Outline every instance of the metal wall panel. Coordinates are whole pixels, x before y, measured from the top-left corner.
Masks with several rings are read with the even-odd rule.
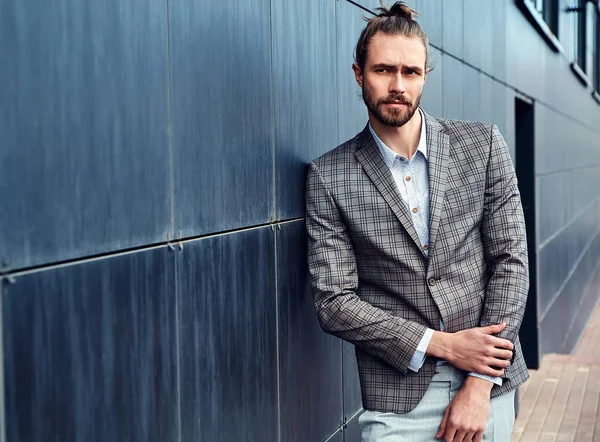
[[[516,157],[515,149],[516,149],[516,131],[515,102],[516,96],[515,91],[509,88],[505,88],[505,95],[504,95],[506,107],[506,124],[505,131],[502,133],[505,139],[509,149],[513,162]]]
[[[510,90],[500,83],[491,79],[486,80],[484,75],[482,78],[482,90],[488,88],[491,82],[492,92],[491,90],[492,97],[491,122],[497,125],[501,134],[503,135],[508,145],[507,135],[509,126],[514,129],[514,116],[515,110],[514,99],[509,102],[507,98],[507,92]],[[508,117],[509,113],[513,117],[513,121],[511,125],[508,124]],[[487,95],[482,92],[482,97]]]
[[[71,0],[52,1],[3,2],[0,17],[0,51],[5,62],[0,64],[0,100],[6,108],[0,121],[2,144],[0,151],[0,264],[5,260],[4,271],[65,260],[166,240],[167,232],[171,229],[168,126],[169,116],[166,16],[166,4],[157,0],[124,2],[109,0],[98,2],[82,2]]]
[[[598,178],[597,168],[588,166],[598,162],[598,135],[583,125],[585,121],[578,123],[546,105],[538,103],[536,107],[536,155],[538,236],[540,320],[540,339],[542,352],[570,352],[577,341],[589,316],[586,311],[597,300],[597,295],[590,296],[587,289],[589,280],[599,267],[597,242],[589,243],[596,235],[599,219],[597,198]],[[554,76],[562,77],[561,94],[554,90],[547,99],[552,103],[561,104],[561,112],[570,112],[571,108],[585,101],[578,98],[579,86],[572,82],[572,74],[563,75],[562,67],[552,55],[546,55],[548,66],[554,66],[552,75],[545,76],[549,82],[544,88],[548,89],[548,84],[555,84]],[[578,118],[584,115],[583,111],[574,111],[570,116]],[[563,100],[570,95],[571,99]]]
[[[544,243],[560,229],[564,227],[574,214],[568,211],[568,201],[574,196],[571,192],[568,172],[557,172],[552,174],[538,176],[536,182],[538,205],[537,218],[538,216],[538,235],[540,244]]]
[[[436,51],[432,51],[430,55],[432,62],[431,70],[428,74],[424,88],[420,106],[429,114],[433,116],[439,117],[443,116],[443,60],[440,54]]]
[[[544,90],[544,78],[548,75],[543,60],[542,51],[551,51],[543,39],[515,4],[506,9],[507,51],[506,57],[507,63],[507,81],[512,87],[524,92],[529,96],[540,99]]]
[[[540,287],[544,288],[543,294],[544,298],[540,306],[542,318],[555,301],[556,296],[567,296],[578,305],[582,301],[583,286],[587,285],[587,279],[593,275],[596,264],[595,258],[594,249],[596,236],[598,228],[598,205],[597,203],[568,223],[564,228],[557,232],[557,236],[540,249],[540,255],[543,259],[540,264],[544,278]],[[569,321],[574,318],[565,313],[564,319]]]
[[[344,342],[342,350],[343,352],[343,388],[344,420],[348,420],[359,411],[362,409],[362,400],[359,377],[354,345]]]
[[[480,114],[477,120],[495,124],[499,126],[504,126],[505,120],[505,116],[498,122],[494,120],[494,106],[498,105],[494,102],[494,90],[496,82],[486,75],[482,74],[480,76]]]
[[[496,18],[492,16],[494,3],[504,3],[504,0],[463,0],[463,30],[464,60],[474,66],[489,74],[493,71],[493,34],[494,29],[493,22]]]
[[[557,93],[558,90],[564,90],[565,84],[570,81],[568,80],[575,81],[574,75],[567,66],[568,71],[564,69],[565,59],[561,54],[553,53],[545,55],[547,71],[552,73],[552,75],[547,75],[545,81],[545,87],[543,99],[545,103],[547,103],[557,109],[566,109],[566,103],[569,98],[567,93]]]
[[[238,0],[226,2],[197,2],[190,0],[175,0],[170,2],[170,20],[173,121],[175,203],[175,220],[179,238],[265,223],[269,221],[273,208],[273,172],[269,0]]]
[[[536,146],[538,150],[536,153],[540,160],[540,167],[545,163],[546,170],[536,168],[536,172],[543,173],[561,171],[568,167],[567,163],[570,152],[565,147],[573,144],[574,128],[571,122],[551,109],[545,108],[545,116],[546,116],[544,129],[545,135],[545,144]]]
[[[574,345],[583,331],[588,318],[590,311],[585,308],[592,308],[598,299],[596,290],[587,291],[600,263],[600,241],[597,231],[589,247],[585,251],[578,264],[569,277],[561,293],[552,304],[548,312],[542,319],[540,326],[541,345],[543,353],[557,352],[568,353],[572,351]],[[577,318],[585,318],[586,322],[578,322]]]
[[[593,277],[590,281],[578,311],[572,322],[572,326],[563,344],[563,352],[567,353],[571,353],[575,350],[592,314],[595,310],[598,300],[597,288],[600,283],[600,263],[597,258],[600,256],[600,242],[597,237],[595,242],[593,251],[589,254],[596,257],[596,262],[594,266],[590,266]]]
[[[555,131],[554,128],[560,127],[561,122],[558,115],[539,102],[535,102],[535,166],[536,176],[554,171],[557,167],[558,163],[564,164],[563,153],[562,149],[557,149],[555,146],[561,145],[562,131]]]
[[[377,12],[376,9],[380,7],[382,3],[378,0],[351,0],[355,3],[368,10],[373,14]],[[392,6],[390,5],[394,3],[387,3],[389,4],[383,3],[387,6]],[[365,16],[368,17],[371,15],[369,13],[365,13]],[[336,0],[336,2],[338,1],[342,2],[346,2],[346,0]],[[362,8],[358,8],[361,9],[362,11]]]
[[[47,442],[164,441],[177,439],[177,391],[175,286],[173,253],[165,247],[16,277],[15,284],[4,283],[2,305],[7,441]]]
[[[464,95],[463,98],[463,113],[462,117],[466,120],[478,121],[481,120],[481,76],[479,72],[472,68],[465,65],[463,68],[463,81],[465,86],[463,90]]]
[[[314,441],[325,440],[342,421],[342,341],[322,331],[318,321],[308,280],[305,222],[303,220],[283,224],[277,234],[277,276],[279,323],[280,393],[281,441]]]
[[[182,251],[177,254],[177,284],[179,304],[179,324],[181,411],[181,441],[195,440],[220,442],[249,440],[276,441],[278,417],[277,384],[275,270],[273,232],[268,227],[212,237],[196,241],[185,242]]]
[[[423,29],[428,34],[429,43],[439,49],[443,48],[443,4],[442,0],[414,0],[414,8],[419,14],[417,20]],[[437,50],[433,50],[430,55],[436,55]]]
[[[539,311],[542,318],[557,294],[564,279],[567,275],[569,269],[566,268],[566,257],[565,236],[558,235],[538,250],[538,271],[540,278],[538,285],[539,303]]]
[[[507,8],[512,8],[515,6],[509,1],[496,1],[492,0],[492,46],[492,50],[490,55],[492,59],[492,69],[491,73],[493,77],[506,82],[507,63],[509,62],[507,58],[507,31],[506,12]]]
[[[360,34],[366,23],[362,17],[368,15],[365,11],[346,1],[335,1],[336,8],[335,12],[336,20],[336,72],[337,106],[338,110],[337,115],[338,138],[336,143],[340,144],[352,138],[364,128],[368,120],[368,115],[366,107],[362,99],[360,87],[356,83],[352,66],[354,62],[354,49]]]
[[[308,162],[321,154],[336,147],[338,138],[337,123],[335,9],[335,1],[310,0],[301,2],[271,2],[273,87],[275,126],[274,130],[276,175],[276,207],[278,219],[289,219],[304,215],[304,184]]]
[[[443,62],[443,118],[463,119],[465,94],[464,93],[464,64],[450,56],[446,55]]]
[[[562,350],[562,344],[569,331],[570,319],[569,315],[573,313],[569,308],[568,296],[559,296],[553,304],[551,308],[545,316],[540,319],[539,331],[541,352],[542,354],[553,353],[560,353]]]
[[[346,428],[344,430],[344,442],[362,442],[361,433],[361,429],[358,423],[358,415],[351,420],[347,424]]]
[[[327,442],[343,442],[344,440],[344,436],[342,432],[341,431],[337,431],[336,433],[331,435],[330,438],[327,439]],[[298,441],[301,442],[303,441]]]
[[[464,24],[463,19],[463,0],[445,0],[442,2],[443,20],[442,24],[443,32],[443,50],[449,53],[456,57],[462,58],[463,54],[463,28]]]

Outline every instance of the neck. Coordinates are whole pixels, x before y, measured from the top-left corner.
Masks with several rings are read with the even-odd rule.
[[[384,125],[369,112],[369,121],[373,130],[386,146],[398,154],[405,157],[410,160],[416,151],[420,137],[422,120],[421,113],[417,110],[409,121],[400,127],[396,127]]]

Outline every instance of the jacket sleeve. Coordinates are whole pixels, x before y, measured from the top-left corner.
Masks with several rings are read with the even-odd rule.
[[[516,344],[525,309],[529,285],[527,243],[524,217],[515,173],[506,143],[495,125],[491,129],[491,147],[487,170],[483,217],[481,231],[489,277],[480,325],[484,326],[505,322],[508,326],[498,335]]]
[[[406,373],[410,362],[426,330],[426,326],[390,314],[360,299],[357,292],[359,282],[356,258],[347,227],[344,223],[334,200],[316,164],[310,162],[308,172],[306,190],[306,223],[308,242],[308,269],[315,307],[321,326],[324,331],[347,341],[382,360],[402,373]]]

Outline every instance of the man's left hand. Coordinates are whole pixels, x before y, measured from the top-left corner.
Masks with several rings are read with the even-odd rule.
[[[489,414],[490,398],[490,392],[493,385],[490,381],[470,376],[468,376],[462,388],[458,392],[452,400],[446,409],[438,432],[435,438],[439,439],[443,438],[445,442],[481,442],[484,434]]]

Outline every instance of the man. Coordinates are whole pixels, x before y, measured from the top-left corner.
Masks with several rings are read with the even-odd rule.
[[[427,115],[418,107],[428,71],[428,39],[405,4],[397,2],[390,9],[380,8],[380,14],[369,20],[357,44],[354,72],[370,117],[366,128],[354,138],[310,163],[307,180],[306,205],[309,271],[317,314],[324,330],[355,345],[365,413],[359,417],[363,442],[431,441],[435,438],[458,442],[488,440],[509,442],[514,420],[514,389],[529,378],[518,340],[528,289],[527,251],[524,222],[516,179],[507,147],[496,126],[481,123],[439,119]]]

